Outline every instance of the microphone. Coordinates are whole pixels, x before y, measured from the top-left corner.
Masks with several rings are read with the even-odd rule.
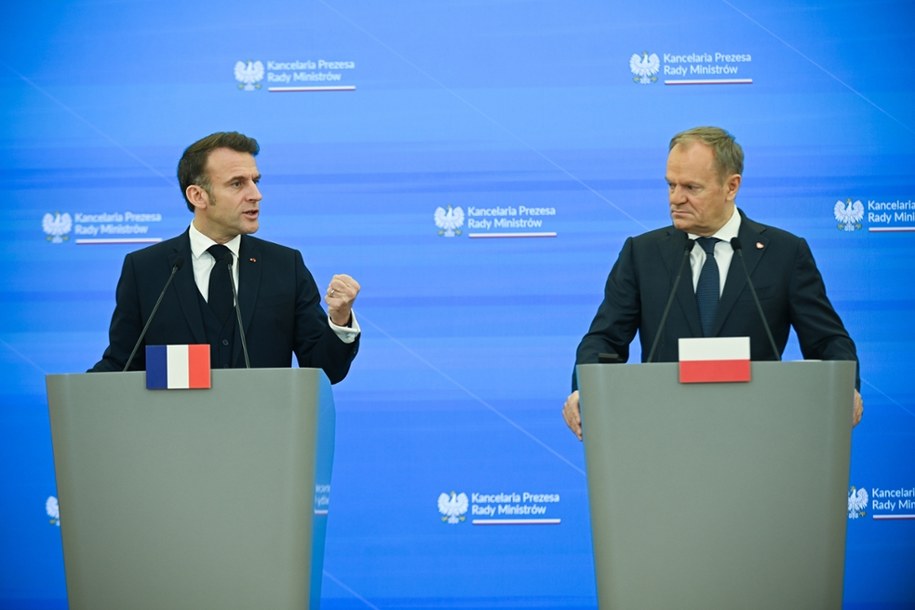
[[[239,305],[239,301],[237,291],[233,277],[232,266],[234,256],[226,256],[229,272],[229,280],[232,290],[234,306],[239,334],[246,368],[251,368],[245,333],[242,323],[242,318]]]
[[[144,338],[169,286],[177,272],[184,265],[184,259],[179,257],[175,261],[166,282],[161,291],[147,320],[127,360],[122,372],[126,372],[133,360]]]
[[[691,251],[695,245],[696,241],[687,237],[680,265],[676,276],[668,299],[666,303],[658,329],[650,350],[648,358],[646,362],[650,363],[653,361],[656,349],[663,331],[673,301],[676,295],[679,283]]]
[[[730,240],[730,244],[733,250],[739,259],[749,288],[771,347],[776,361],[781,361],[781,357],[778,350],[769,325],[762,308],[753,283],[750,277],[742,252],[742,246],[738,238],[735,237]]]

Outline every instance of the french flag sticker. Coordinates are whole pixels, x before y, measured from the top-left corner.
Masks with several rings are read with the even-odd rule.
[[[749,337],[722,337],[718,338],[679,338],[679,382],[684,383],[749,382],[751,378],[750,361],[750,344]]]
[[[146,373],[147,389],[153,390],[168,389],[211,389],[210,348],[209,344],[196,344],[194,345],[152,345],[146,347]]]

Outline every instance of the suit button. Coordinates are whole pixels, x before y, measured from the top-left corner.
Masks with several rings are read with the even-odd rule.
[[[227,339],[223,339],[222,341],[222,345],[224,346],[228,346],[229,345],[229,341]]]

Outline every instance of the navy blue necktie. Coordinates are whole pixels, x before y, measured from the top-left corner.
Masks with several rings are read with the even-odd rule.
[[[229,263],[233,254],[225,245],[215,244],[207,250],[216,261],[210,275],[207,301],[211,309],[220,322],[225,322],[233,309],[234,299],[232,288],[229,282],[233,281],[230,275]]]
[[[719,241],[717,238],[701,237],[696,240],[706,254],[706,259],[699,276],[696,291],[696,297],[704,336],[710,336],[719,300],[720,284],[719,269],[714,257],[714,246]]]

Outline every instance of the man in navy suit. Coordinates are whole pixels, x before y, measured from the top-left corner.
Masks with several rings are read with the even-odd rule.
[[[612,354],[622,362],[628,361],[630,342],[639,334],[643,362],[653,354],[653,361],[678,361],[678,338],[750,336],[751,360],[774,360],[783,353],[792,326],[795,330],[805,359],[858,361],[855,345],[828,299],[823,281],[806,241],[788,232],[753,221],[735,206],[743,169],[743,149],[727,131],[714,127],[699,127],[676,134],[670,143],[666,172],[672,225],[627,239],[606,283],[604,297],[588,332],[577,347],[576,364],[598,363],[600,353]],[[712,267],[712,298],[718,301],[705,322],[700,314],[700,277],[707,260]],[[730,242],[736,238],[779,353],[777,357],[758,313],[744,273]],[[579,395],[573,378],[573,390],[562,408],[567,426],[581,439]],[[688,255],[689,260],[663,328],[660,322],[677,274]],[[864,406],[857,388],[854,397],[853,425],[859,423]],[[694,248],[689,240],[699,240]]]
[[[322,368],[333,384],[345,377],[358,350],[360,330],[352,308],[361,286],[349,275],[334,275],[325,291],[326,314],[321,305],[321,294],[299,251],[250,236],[257,230],[262,196],[257,185],[261,177],[254,159],[260,148],[254,139],[235,132],[216,132],[187,147],[178,165],[178,181],[194,220],[182,235],[126,255],[116,293],[116,306],[111,320],[109,345],[92,372],[146,369],[143,345],[130,357],[156,302],[171,275],[172,280],[144,337],[143,344],[210,344],[212,368],[238,368],[246,366],[241,329],[252,367],[290,367],[293,353],[301,367]],[[237,293],[237,313],[233,293]],[[242,330],[237,322],[240,312]]]

